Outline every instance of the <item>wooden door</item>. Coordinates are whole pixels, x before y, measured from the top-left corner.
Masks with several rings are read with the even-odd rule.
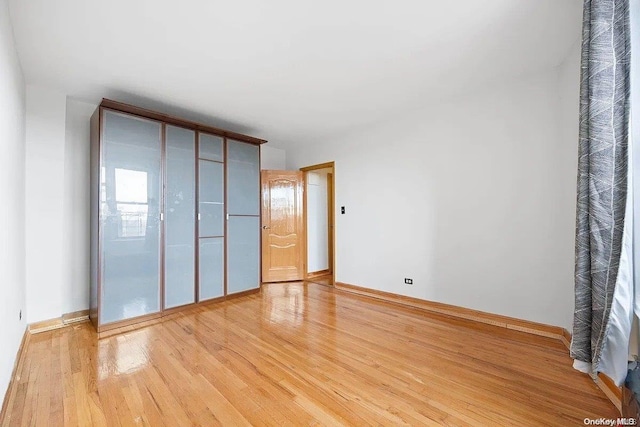
[[[261,172],[262,194],[262,282],[273,282],[302,280],[304,273],[304,256],[303,243],[304,239],[303,204],[303,173],[298,171],[283,171],[265,170]]]

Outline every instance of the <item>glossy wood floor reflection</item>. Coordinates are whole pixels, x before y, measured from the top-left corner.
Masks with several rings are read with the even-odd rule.
[[[191,426],[282,425],[454,425],[557,426],[583,425],[583,418],[617,417],[615,409],[588,377],[573,370],[565,347],[554,340],[485,325],[448,318],[339,291],[323,285],[294,283],[265,285],[261,293],[191,311],[147,328],[100,340],[88,323],[31,336],[22,370],[18,373],[16,398],[9,410],[5,425],[99,426],[104,425]]]

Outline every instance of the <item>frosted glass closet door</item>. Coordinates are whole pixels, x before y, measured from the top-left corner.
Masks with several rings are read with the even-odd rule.
[[[224,234],[224,189],[223,185],[224,175],[224,167],[222,163],[213,162],[205,160],[199,160],[199,211],[200,215],[199,228],[199,238],[222,237]]]
[[[260,218],[255,216],[230,216],[228,226],[228,293],[231,294],[257,288],[260,286]]]
[[[259,153],[259,146],[229,140],[227,149],[228,199],[228,213],[231,215],[241,215],[260,216],[260,176]]]
[[[156,122],[106,110],[104,112],[100,202],[100,226],[102,250],[101,273],[100,323],[104,324],[158,312],[160,308],[160,223],[161,181],[161,124]]]
[[[218,297],[224,296],[224,261],[223,238],[204,238],[199,240],[199,267],[200,301],[202,301]]]
[[[258,288],[260,284],[260,182],[259,147],[255,145],[233,141],[227,141],[227,194],[229,219],[228,224],[227,249],[227,293],[231,294]]]
[[[219,137],[200,133],[199,141],[199,269],[199,297],[201,301],[218,297],[224,296],[224,176],[223,151],[223,140]]]
[[[165,221],[165,308],[171,308],[195,302],[195,221],[196,217],[195,206],[195,132],[190,130],[172,126],[167,126],[166,133],[166,174]]]

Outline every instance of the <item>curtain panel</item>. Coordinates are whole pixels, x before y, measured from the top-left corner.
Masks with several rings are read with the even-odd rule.
[[[619,279],[620,263],[625,246],[623,241],[628,191],[628,140],[630,72],[629,0],[584,0],[581,68],[579,150],[578,172],[575,269],[575,307],[571,355],[575,360],[589,366],[591,372],[599,371],[600,360],[609,329],[609,322],[616,284]]]

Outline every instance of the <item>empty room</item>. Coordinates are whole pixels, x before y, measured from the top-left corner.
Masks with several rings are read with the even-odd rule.
[[[369,426],[528,426],[637,425],[640,420],[640,255],[640,170],[640,0],[272,1],[0,0],[0,379],[0,426]]]

